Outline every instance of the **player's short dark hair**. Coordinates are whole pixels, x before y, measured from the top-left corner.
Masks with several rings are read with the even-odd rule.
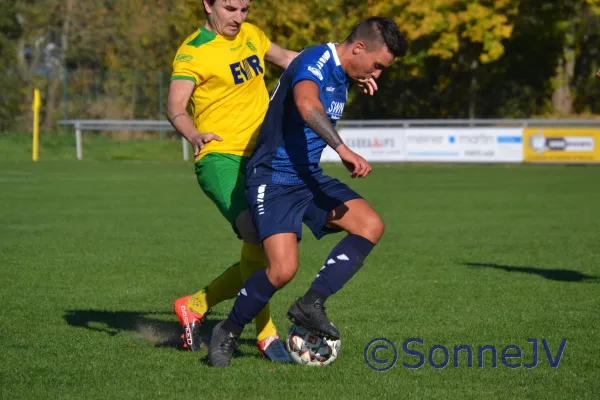
[[[391,54],[395,57],[402,57],[407,53],[409,46],[408,42],[405,37],[396,24],[391,18],[379,17],[370,17],[357,25],[346,39],[347,42],[355,42],[360,40],[369,43],[380,45],[385,45]]]

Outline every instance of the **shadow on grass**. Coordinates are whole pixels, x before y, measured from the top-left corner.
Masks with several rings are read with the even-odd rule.
[[[158,317],[163,316],[175,316],[172,312],[117,311],[116,311],[96,310],[66,310],[64,320],[71,326],[108,334],[111,337],[127,331],[136,333],[139,338],[147,341],[157,348],[172,348],[183,350],[182,328],[178,321],[170,321]],[[206,350],[214,327],[221,319],[211,319],[207,317],[200,330],[201,349]],[[247,339],[241,339],[239,344],[248,344],[255,345],[255,341]]]
[[[546,279],[565,282],[600,282],[600,277],[593,276],[584,274],[577,271],[562,269],[545,269],[528,266],[518,266],[502,265],[494,263],[485,263],[463,262],[462,265],[474,268],[489,268],[502,270],[508,272],[518,272],[538,275]]]

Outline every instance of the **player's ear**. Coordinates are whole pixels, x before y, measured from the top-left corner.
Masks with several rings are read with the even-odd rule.
[[[359,54],[361,52],[365,49],[365,45],[364,42],[360,41],[358,41],[354,43],[352,49],[352,54],[355,55]]]
[[[205,11],[207,14],[211,14],[212,12],[211,7],[211,3],[215,4],[214,3],[214,1],[211,2],[210,0],[203,0],[203,4],[205,9]]]

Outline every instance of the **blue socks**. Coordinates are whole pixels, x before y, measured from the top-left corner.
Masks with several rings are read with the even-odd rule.
[[[360,235],[349,234],[344,238],[333,249],[313,282],[309,291],[311,299],[316,301],[317,293],[323,302],[328,297],[340,290],[354,275],[362,266],[364,261],[375,245]]]
[[[306,303],[314,303],[318,298],[323,302],[329,297],[341,289],[363,265],[364,261],[375,245],[360,235],[349,234],[334,247],[312,284],[309,290],[302,300]],[[233,307],[223,327],[227,331],[239,336],[242,332],[245,325],[253,320],[270,300],[278,289],[269,281],[265,270],[261,269],[250,276],[238,294]]]
[[[249,277],[238,294],[233,307],[223,327],[227,331],[239,336],[243,330],[244,326],[252,321],[269,302],[271,298],[278,289],[269,281],[265,269],[261,269]]]

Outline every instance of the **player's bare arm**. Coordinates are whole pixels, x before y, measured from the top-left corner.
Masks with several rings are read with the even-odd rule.
[[[199,133],[193,123],[186,110],[188,102],[195,86],[194,82],[186,80],[173,80],[170,84],[168,96],[167,109],[167,118],[174,128],[188,140],[194,135]]]
[[[336,150],[343,142],[337,131],[333,127],[319,98],[319,88],[316,83],[306,80],[298,83],[294,88],[294,97],[296,105],[300,114],[309,127],[323,139],[332,149]]]
[[[319,88],[317,84],[309,80],[298,82],[294,88],[294,97],[296,105],[301,116],[309,127],[318,135],[333,149],[339,154],[342,161],[353,177],[365,177],[370,173],[372,169],[366,160],[362,157],[355,153],[346,146],[336,130],[332,125],[319,98]]]
[[[274,43],[272,43],[269,49],[265,55],[265,60],[284,69],[288,66],[291,61],[295,58],[298,53],[294,51],[285,49],[281,47]]]
[[[188,102],[195,86],[194,82],[186,80],[172,80],[169,89],[167,108],[167,118],[172,125],[181,135],[185,137],[192,146],[194,151],[194,157],[197,157],[201,149],[208,143],[213,140],[222,141],[220,137],[211,132],[207,133],[200,133],[194,125],[186,110]]]

